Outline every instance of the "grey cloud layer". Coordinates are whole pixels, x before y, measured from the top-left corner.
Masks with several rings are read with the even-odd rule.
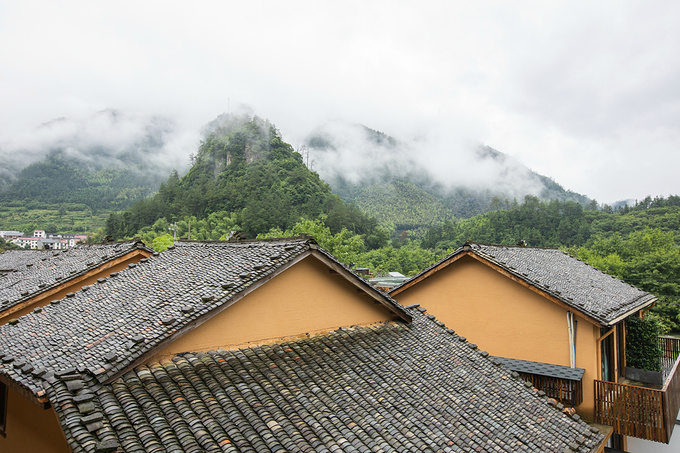
[[[7,2],[0,4],[0,59],[3,69],[0,73],[0,143],[55,117],[82,117],[106,108],[171,116],[190,132],[237,104],[246,103],[281,128],[284,137],[297,145],[316,126],[334,118],[362,124],[398,137],[421,137],[442,132],[453,145],[472,140],[493,146],[569,188],[608,203],[623,198],[680,192],[673,169],[680,165],[680,57],[680,4],[670,0],[654,2],[604,0],[599,2],[421,1],[350,1],[335,5],[308,1],[272,2],[202,2],[196,5],[168,2],[117,2],[115,8],[90,2],[39,2],[41,14],[35,15],[35,3]],[[425,139],[439,143],[439,136]]]

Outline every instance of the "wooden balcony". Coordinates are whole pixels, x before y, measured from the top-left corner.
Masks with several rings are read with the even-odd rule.
[[[613,426],[615,433],[669,444],[680,406],[680,339],[666,337],[659,340],[664,354],[661,360],[665,379],[664,384],[660,389],[595,380],[595,417],[597,423]]]

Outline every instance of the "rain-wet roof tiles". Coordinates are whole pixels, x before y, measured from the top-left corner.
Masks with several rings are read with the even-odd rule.
[[[69,249],[61,251],[47,250],[10,250],[0,254],[0,267],[8,272],[0,278],[0,311],[4,311],[38,295],[101,266],[110,261],[142,248],[151,253],[152,251],[145,248],[141,242],[135,241],[101,244],[79,244]]]
[[[318,248],[313,240],[308,238],[271,241],[243,242],[181,242],[160,254],[142,259],[126,268],[66,296],[0,327],[0,375],[5,374],[37,396],[42,392],[41,378],[21,368],[18,364],[26,364],[34,370],[56,370],[77,367],[80,371],[93,373],[101,383],[127,367],[140,357],[175,335],[184,327],[209,315],[246,289],[303,254],[313,250],[340,266],[330,255]],[[369,293],[399,316],[407,317],[402,308],[387,296],[377,291],[349,270],[345,269]]]
[[[390,323],[339,330],[323,335],[279,344],[229,351],[223,350],[180,354],[170,361],[139,366],[106,386],[94,385],[91,376],[69,373],[53,379],[49,391],[71,447],[75,453],[99,451],[184,451],[261,452],[464,452],[476,451],[591,452],[603,441],[603,435],[578,418],[561,412],[555,402],[529,386],[499,362],[414,309],[412,323]]]

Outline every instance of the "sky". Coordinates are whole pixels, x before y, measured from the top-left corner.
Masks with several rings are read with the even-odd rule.
[[[35,128],[56,118],[84,119],[103,109],[116,109],[138,117],[166,115],[181,129],[168,159],[180,160],[197,149],[199,128],[222,113],[246,109],[276,124],[284,139],[298,148],[310,131],[329,121],[360,123],[405,141],[423,145],[422,159],[453,178],[465,171],[465,156],[472,142],[489,145],[567,188],[603,203],[680,193],[680,26],[680,2],[669,0],[650,2],[618,0],[582,1],[335,1],[119,1],[115,2],[0,0],[0,149],[22,155],[17,144],[35,139]]]

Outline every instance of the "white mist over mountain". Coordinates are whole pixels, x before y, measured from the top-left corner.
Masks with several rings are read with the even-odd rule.
[[[36,127],[11,136],[0,136],[0,177],[6,182],[14,177],[18,171],[34,162],[42,159],[51,152],[60,152],[65,156],[76,160],[86,167],[96,169],[138,168],[155,178],[166,178],[172,169],[184,172],[190,164],[189,155],[197,149],[200,136],[198,132],[179,127],[170,117],[158,115],[144,115],[108,109],[80,118],[59,118],[48,121]]]
[[[324,179],[330,182],[341,180],[353,184],[368,184],[395,178],[426,179],[431,186],[439,186],[445,193],[460,188],[472,191],[490,191],[507,197],[520,199],[527,195],[541,196],[546,187],[538,175],[512,157],[450,132],[438,130],[409,139],[394,138],[361,125],[338,121],[333,121],[318,127],[306,140],[313,169]]]

